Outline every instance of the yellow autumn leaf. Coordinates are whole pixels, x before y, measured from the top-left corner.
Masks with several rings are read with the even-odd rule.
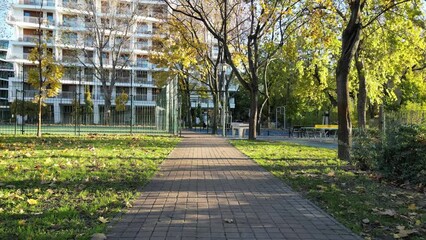
[[[19,220],[18,223],[18,225],[25,225],[26,224],[26,220]]]
[[[420,221],[419,219],[415,221],[415,225],[418,226],[422,225],[421,224],[421,219]]]
[[[416,205],[414,204],[410,204],[408,207],[408,209],[413,211],[416,210]]]
[[[102,223],[107,223],[108,221],[108,219],[101,216],[101,217],[98,218],[98,220]]]
[[[33,205],[39,204],[37,203],[39,202],[35,199],[29,199],[27,200],[28,204]]]

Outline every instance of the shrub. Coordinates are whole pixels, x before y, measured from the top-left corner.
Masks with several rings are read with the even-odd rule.
[[[381,135],[378,130],[360,130],[355,136],[353,140],[353,144],[351,154],[351,158],[357,167],[362,170],[370,170],[376,168],[377,164],[377,159],[381,158],[382,152]]]
[[[424,126],[416,125],[404,125],[400,126],[397,126],[387,129],[385,141],[383,148],[383,156],[378,158],[378,169],[386,178],[402,182],[409,181],[413,183],[421,183],[426,184],[426,129]]]

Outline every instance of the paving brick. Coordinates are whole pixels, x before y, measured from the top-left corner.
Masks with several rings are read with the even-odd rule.
[[[144,189],[138,198],[134,202],[133,206],[115,225],[109,226],[108,239],[242,239],[247,240],[254,239],[362,239],[352,233],[316,206],[293,191],[285,184],[234,148],[225,139],[214,136],[184,132],[184,137],[182,141],[163,163],[159,172]]]

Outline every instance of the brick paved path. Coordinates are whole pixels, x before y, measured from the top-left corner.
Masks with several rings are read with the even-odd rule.
[[[133,207],[112,227],[107,235],[108,239],[251,239],[360,239],[314,205],[294,192],[279,180],[249,159],[221,138],[205,135],[190,133],[186,133],[183,140],[164,162],[158,175],[144,189],[140,198],[134,202]]]

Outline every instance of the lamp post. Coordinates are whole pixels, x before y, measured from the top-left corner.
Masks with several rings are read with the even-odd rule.
[[[220,66],[221,70],[221,82],[222,84],[221,91],[223,95],[222,96],[222,113],[221,117],[222,127],[222,136],[225,137],[226,135],[226,90],[225,92],[226,86],[226,78],[225,74],[227,69],[227,65],[222,61],[222,62]]]
[[[78,96],[78,101],[77,116],[76,121],[78,125],[78,134],[79,136],[81,131],[80,126],[81,125],[79,119],[81,119],[80,111],[81,107],[80,100],[81,102],[81,94],[82,88],[81,90],[82,84],[81,85],[82,79],[82,69],[83,68],[79,67],[79,79]]]
[[[133,132],[133,68],[131,68],[130,73],[130,107],[131,109],[130,114],[131,112],[130,119],[130,133],[132,136]]]
[[[21,121],[21,134],[24,134],[24,99],[25,95],[24,88],[24,64],[22,64],[22,90],[21,88],[22,95],[21,112],[22,113],[21,118],[22,118]]]

